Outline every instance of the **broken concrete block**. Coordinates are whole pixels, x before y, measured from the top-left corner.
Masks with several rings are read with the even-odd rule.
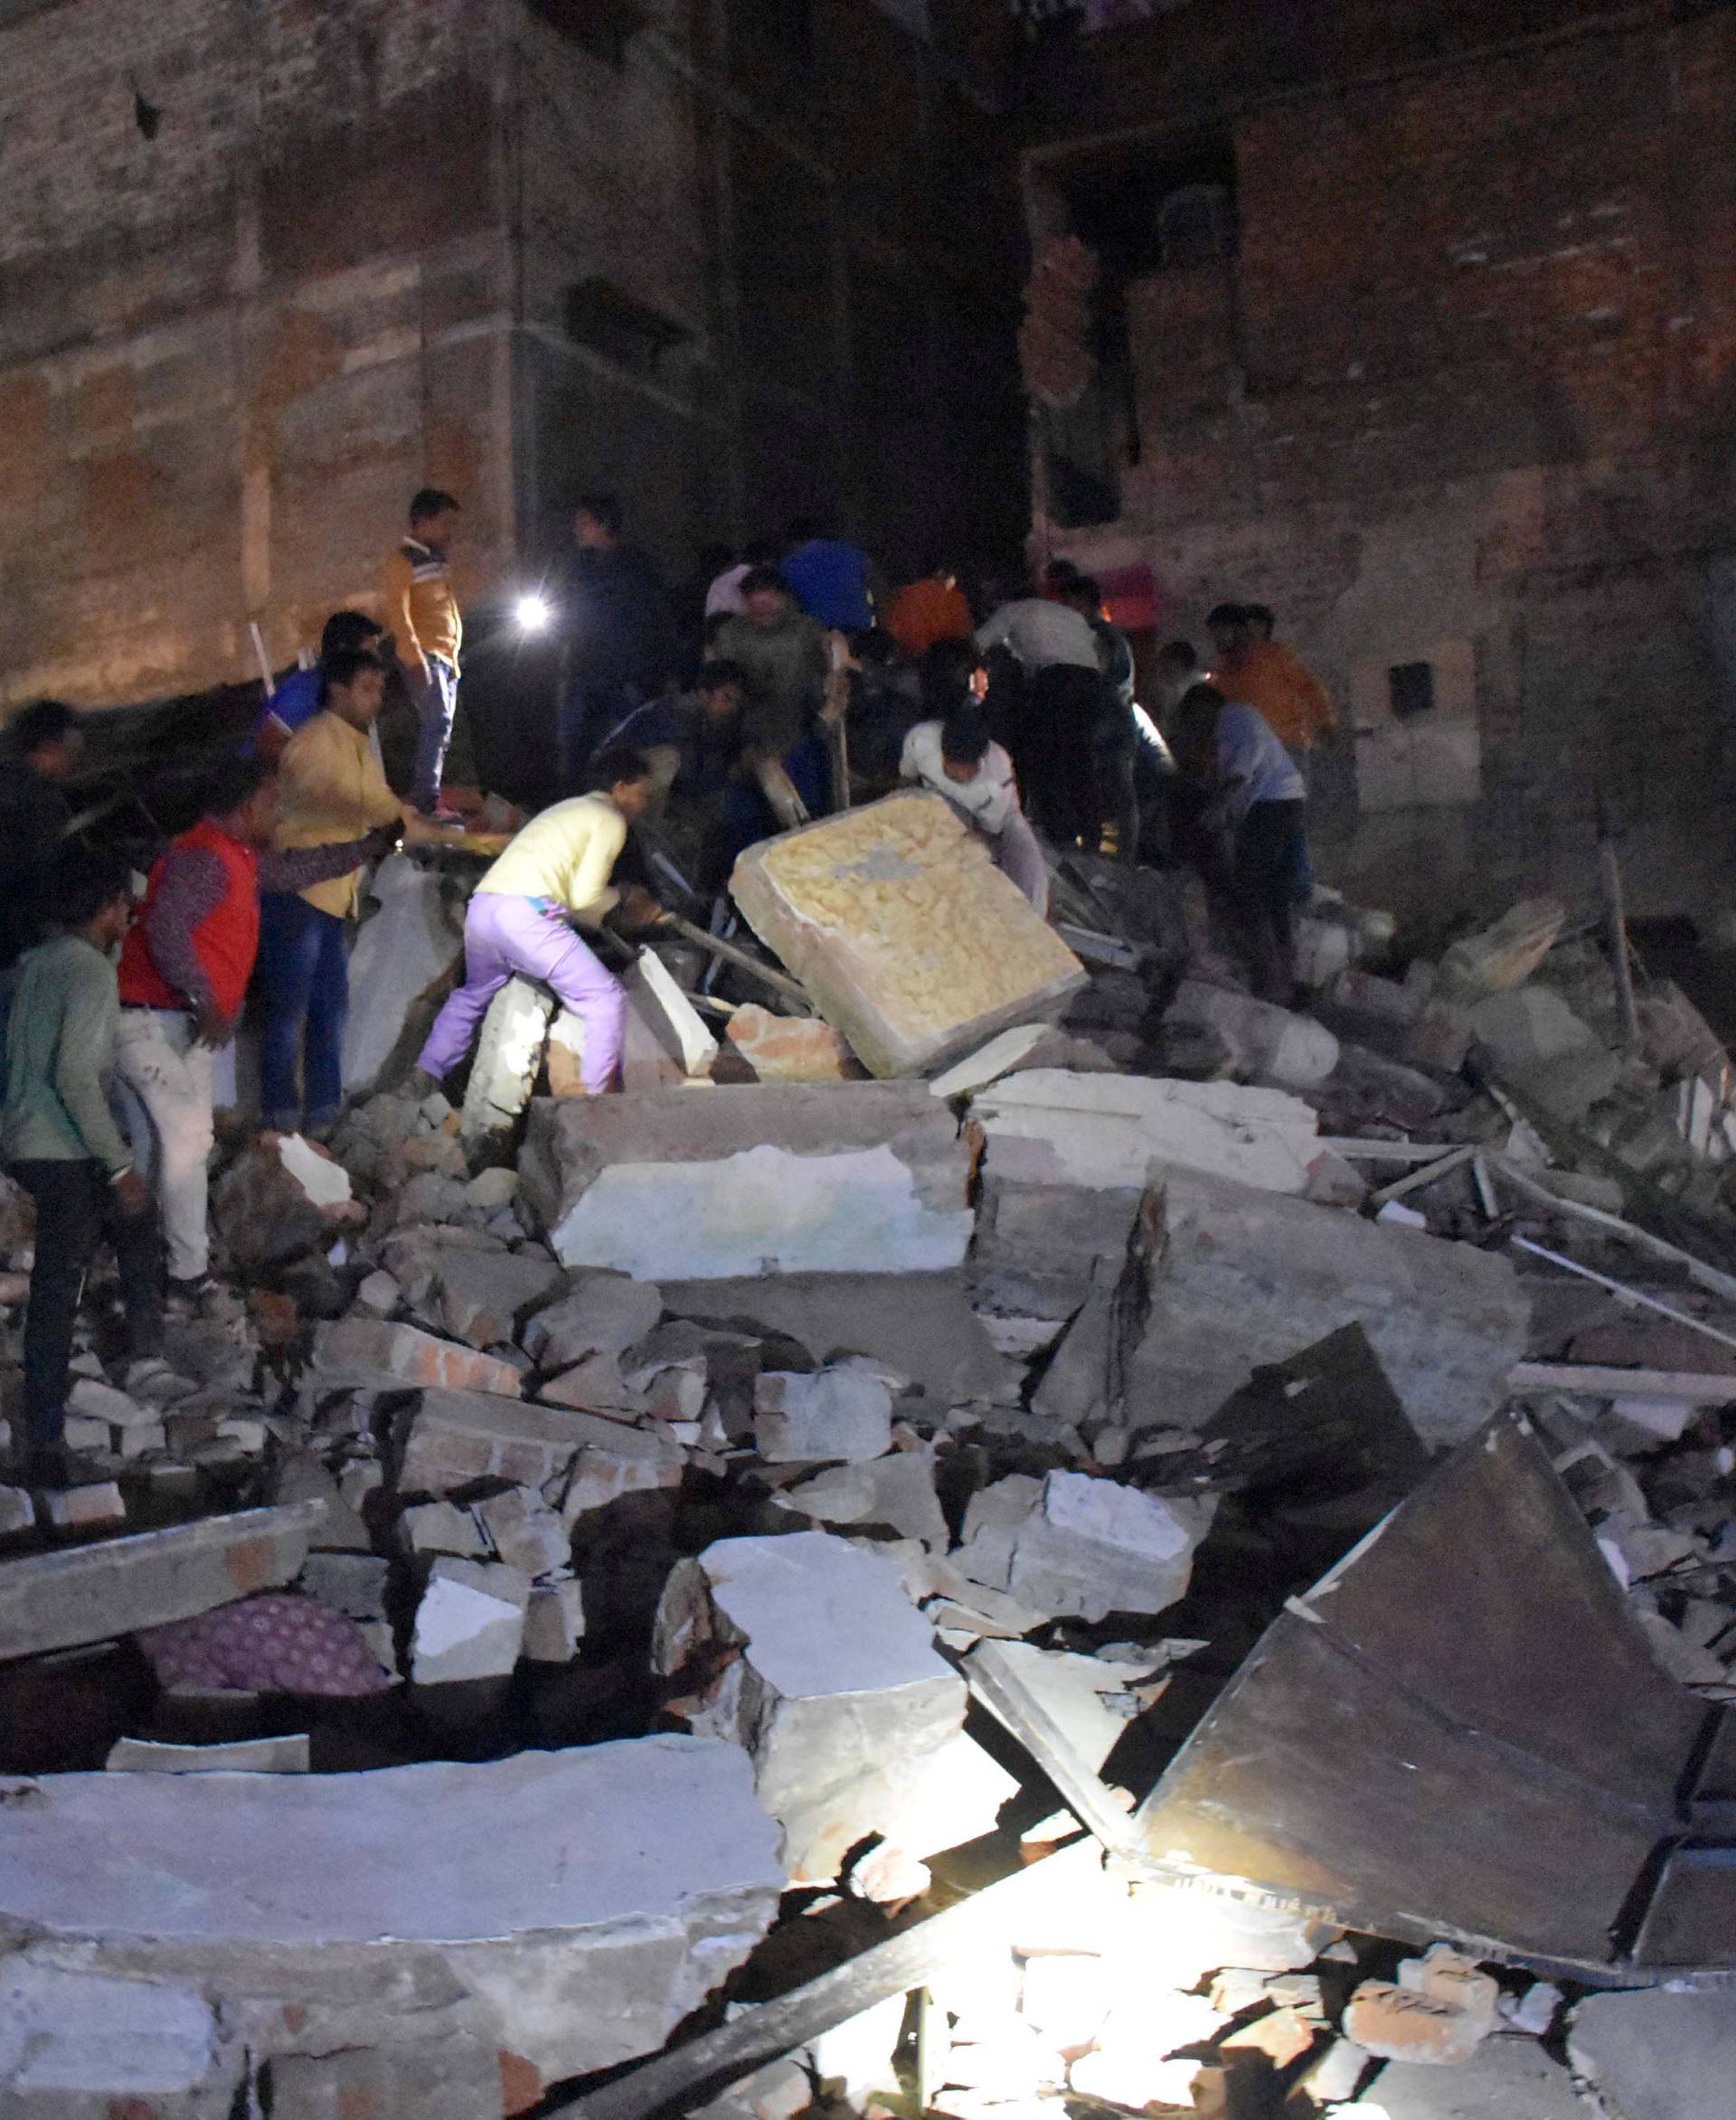
[[[967,1195],[970,1156],[948,1110],[917,1083],[733,1087],[699,1095],[684,1089],[535,1105],[521,1164],[524,1196],[563,1264],[611,1267],[648,1279],[712,1279],[784,1272],[928,1271],[956,1267],[964,1257],[973,1223]]]
[[[139,1405],[128,1394],[94,1378],[80,1377],[73,1381],[66,1400],[68,1412],[104,1423],[105,1427],[118,1429],[157,1422],[161,1417],[160,1409]]]
[[[90,1643],[194,1616],[225,1603],[293,1581],[307,1558],[309,1535],[324,1512],[318,1502],[280,1509],[255,1510],[0,1563],[0,1660]],[[69,1489],[68,1497],[104,1493],[102,1488]]]
[[[1697,1993],[1651,1989],[1590,1995],[1577,2006],[1570,2021],[1567,2050],[1571,2068],[1597,2096],[1598,2109],[1614,2120],[1701,2120],[1726,2109],[1736,2065],[1736,1997],[1724,1988]]]
[[[707,1077],[718,1054],[718,1042],[684,990],[654,950],[643,947],[626,981],[630,1003],[650,1030],[661,1048],[685,1077],[696,1079]]]
[[[243,1149],[212,1187],[212,1212],[214,1225],[232,1270],[248,1279],[267,1273],[331,1244],[339,1209],[327,1211],[316,1202],[269,1143],[261,1141]]]
[[[1017,1397],[1024,1371],[1000,1356],[971,1306],[962,1275],[796,1275],[665,1284],[662,1303],[673,1315],[781,1333],[800,1343],[818,1363],[854,1352],[895,1364],[925,1395],[949,1405],[979,1399],[1010,1402]]]
[[[778,1015],[756,1003],[740,1006],[727,1022],[725,1036],[734,1054],[751,1067],[759,1081],[833,1081],[863,1078],[863,1072],[840,1033],[829,1023],[818,1019]]]
[[[523,1571],[496,1562],[482,1562],[443,1556],[434,1560],[416,1611],[410,1643],[410,1676],[418,1685],[507,1675],[518,1661],[532,1585]]]
[[[49,2120],[227,2120],[247,2070],[241,2045],[223,2033],[213,2008],[193,1986],[165,1984],[57,1966],[14,1955],[0,1965],[0,2113]]]
[[[1566,907],[1555,900],[1540,898],[1520,901],[1492,926],[1451,945],[1440,960],[1435,992],[1442,998],[1467,1006],[1491,994],[1505,992],[1524,985],[1552,948],[1567,919]]]
[[[1438,1993],[1382,1982],[1364,1981],[1354,1992],[1343,2017],[1344,2034],[1375,2058],[1428,2066],[1450,2066],[1468,2059],[1488,2032],[1494,2012],[1491,2002],[1487,2021],[1479,2012],[1467,2012]]]
[[[487,1476],[541,1490],[570,1479],[574,1488],[602,1498],[584,1504],[594,1507],[625,1491],[678,1484],[682,1464],[681,1452],[661,1436],[586,1413],[469,1392],[429,1391],[400,1426],[398,1486],[402,1493],[443,1495]]]
[[[522,1654],[526,1662],[565,1663],[573,1660],[585,1630],[581,1583],[571,1576],[533,1585],[525,1618]]]
[[[516,1171],[507,1166],[496,1166],[481,1171],[465,1183],[465,1196],[469,1205],[491,1211],[512,1205],[517,1192],[519,1181]]]
[[[520,1319],[561,1283],[562,1270],[552,1262],[505,1251],[483,1251],[450,1248],[442,1250],[438,1269],[441,1325],[446,1333],[478,1350],[515,1339]]]
[[[892,1392],[879,1378],[847,1366],[805,1374],[767,1371],[755,1381],[755,1442],[762,1456],[774,1463],[829,1460],[858,1461],[877,1458],[892,1448]]]
[[[192,1774],[242,1772],[254,1773],[307,1773],[310,1762],[309,1737],[304,1732],[206,1745],[175,1745],[123,1738],[113,1746],[105,1762],[105,1771]]]
[[[556,1005],[552,994],[515,974],[494,998],[485,1017],[463,1104],[460,1139],[474,1157],[493,1157],[506,1154],[520,1117],[532,1098]]]
[[[411,1386],[516,1397],[521,1388],[518,1371],[507,1362],[403,1324],[352,1316],[322,1324],[316,1332],[313,1367],[327,1378],[368,1381],[389,1377]]]
[[[286,2055],[273,2059],[269,2072],[270,2120],[357,2120],[363,2115],[414,2115],[417,2120],[495,2120],[519,2074],[531,2078],[519,2096],[533,2096],[535,2073],[495,2049],[491,2040],[461,2029],[443,2037],[432,2030],[413,2041],[368,2049]],[[522,2109],[517,2097],[505,2106],[510,2113]]]
[[[1621,1057],[1606,1048],[1552,988],[1533,985],[1486,998],[1468,1013],[1472,1037],[1485,1066],[1518,1098],[1563,1119],[1575,1119],[1613,1089],[1621,1073]]]
[[[576,1276],[571,1292],[528,1319],[521,1343],[544,1370],[563,1370],[594,1354],[619,1355],[643,1340],[656,1327],[663,1310],[663,1296],[657,1286],[618,1273],[598,1272]]]
[[[342,1079],[346,1093],[365,1092],[383,1079],[396,1079],[395,1061],[408,1069],[420,1037],[425,1036],[435,992],[458,965],[462,954],[461,909],[437,866],[425,865],[401,852],[391,856],[376,869],[367,892],[376,908],[361,924],[350,958],[350,1003],[342,1051]]]
[[[997,1176],[1029,1182],[1118,1190],[1143,1185],[1151,1172],[1175,1167],[1201,1171],[1278,1192],[1302,1193],[1318,1147],[1317,1117],[1308,1106],[1281,1090],[1233,1084],[1032,1069],[1002,1080],[973,1099],[972,1118],[984,1130],[986,1168]]]
[[[330,1553],[311,1551],[297,1582],[307,1594],[358,1622],[374,1622],[385,1617],[391,1563],[370,1553]]]
[[[1339,1041],[1324,1023],[1246,994],[1187,979],[1178,987],[1168,1014],[1184,1023],[1209,1025],[1225,1036],[1237,1074],[1289,1088],[1313,1088],[1331,1075],[1339,1060]]]
[[[695,1732],[729,1738],[751,1750],[760,1800],[784,1827],[786,1864],[797,1880],[827,1881],[856,1842],[873,1833],[924,1854],[923,1800],[943,1793],[927,1776],[935,1755],[962,1731],[965,1683],[934,1650],[929,1625],[909,1600],[893,1564],[823,1532],[799,1532],[782,1537],[722,1540],[673,1571],[658,1612],[653,1651],[657,1670],[674,1674],[704,1652],[740,1647],[690,1715]]]
[[[917,1540],[932,1550],[945,1550],[948,1528],[936,1492],[932,1448],[893,1451],[871,1462],[837,1465],[773,1496],[776,1505],[827,1524],[887,1526],[903,1538]]]
[[[967,1095],[1018,1069],[1038,1047],[1053,1035],[1052,1027],[1041,1022],[1016,1026],[1002,1032],[929,1080],[930,1094],[945,1099]]]
[[[297,1183],[316,1207],[326,1212],[346,1206],[354,1198],[349,1175],[342,1165],[299,1133],[279,1135],[275,1145],[281,1165]]]
[[[561,1517],[534,1491],[516,1486],[474,1504],[472,1514],[482,1528],[499,1559],[533,1578],[540,1577],[571,1565],[571,1536]]]
[[[482,1230],[413,1225],[396,1228],[382,1247],[386,1267],[409,1302],[419,1306],[433,1300],[444,1262],[458,1250],[501,1255],[506,1249],[503,1242]]]
[[[1506,1401],[1508,1371],[1526,1348],[1530,1299],[1507,1258],[1408,1230],[1388,1227],[1190,1172],[1175,1170],[1155,1201],[1147,1317],[1143,1338],[1127,1363],[1126,1390],[1130,1424],[1201,1427],[1260,1366],[1283,1362],[1353,1322],[1360,1324],[1414,1429],[1430,1446],[1460,1442]]]
[[[215,1803],[209,1785],[172,1775],[63,1775],[11,1786],[0,1814],[0,1919],[103,1973],[110,1958],[149,1979],[195,1985],[259,2057],[409,2045],[426,2040],[429,1996],[486,2032],[495,2055],[511,2058],[517,2109],[556,2083],[652,2051],[747,1955],[772,1920],[784,1883],[774,1826],[754,1797],[750,1764],[737,1747],[660,1736],[477,1764],[432,1763],[348,1775],[232,1776]],[[0,2041],[18,2013],[0,2006]],[[118,2057],[110,2012],[105,2059]]]
[[[1053,1472],[1040,1482],[1016,1475],[974,1497],[965,1522],[965,1542],[952,1558],[955,1567],[991,1589],[1006,1592],[1029,1609],[1052,1616],[1080,1616],[1098,1622],[1115,1611],[1159,1613],[1186,1594],[1194,1550],[1211,1524],[1212,1503],[1158,1496],[1080,1474]]]
[[[731,881],[731,894],[753,929],[798,978],[872,1074],[884,1078],[936,1069],[1012,1024],[1053,1015],[1088,982],[1083,966],[990,859],[987,850],[942,799],[928,794],[902,793],[761,843],[741,855]]]
[[[410,1506],[401,1512],[395,1529],[401,1547],[408,1555],[443,1555],[482,1559],[488,1555],[488,1544],[473,1513],[447,1501],[437,1501]]]
[[[10,1537],[31,1529],[36,1522],[34,1503],[28,1489],[0,1485],[0,1537]]]

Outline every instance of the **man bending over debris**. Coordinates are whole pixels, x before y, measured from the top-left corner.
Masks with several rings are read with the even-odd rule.
[[[161,1338],[157,1247],[148,1192],[109,1111],[107,1092],[115,1056],[118,1018],[117,978],[109,957],[125,933],[132,913],[131,874],[124,860],[77,851],[69,854],[54,873],[47,902],[62,932],[26,955],[9,1024],[4,1142],[10,1171],[35,1202],[36,1228],[24,1349],[24,1413],[30,1478],[56,1485],[77,1475],[64,1446],[65,1405],[74,1325],[88,1268],[104,1233],[115,1247],[131,1354],[137,1361],[156,1356]]]
[[[419,1068],[437,1084],[457,1066],[475,1037],[489,1003],[514,974],[547,985],[584,1026],[581,1079],[588,1093],[601,1094],[613,1087],[621,1059],[627,1008],[625,990],[573,930],[573,921],[594,927],[619,903],[633,925],[644,926],[657,919],[661,908],[637,885],[620,894],[609,881],[633,821],[644,813],[654,793],[651,766],[637,750],[612,747],[597,754],[588,772],[589,792],[545,809],[521,831],[486,872],[471,898],[465,924],[466,983],[447,999],[420,1057]]]
[[[1305,787],[1301,773],[1265,719],[1247,702],[1227,703],[1214,686],[1199,683],[1184,696],[1178,710],[1176,754],[1179,774],[1201,798],[1195,828],[1202,844],[1206,882],[1224,892],[1242,934],[1260,995],[1288,1006],[1294,997],[1294,920],[1307,871]]]
[[[1000,745],[990,740],[980,698],[987,682],[975,646],[969,640],[947,639],[935,644],[923,657],[921,672],[924,703],[933,716],[910,728],[901,758],[901,777],[920,782],[944,798],[988,840],[996,863],[1024,895],[1039,915],[1047,916],[1050,876],[1037,837],[1024,814],[1011,758]]]
[[[395,821],[366,838],[281,852],[270,851],[278,812],[278,784],[263,760],[234,760],[213,777],[200,822],[175,839],[151,872],[140,916],[128,935],[119,966],[120,1022],[117,1073],[139,1107],[132,1130],[140,1166],[154,1181],[164,1220],[171,1308],[196,1311],[212,1293],[207,1220],[208,1161],[213,1142],[212,1057],[234,1032],[259,948],[260,890],[288,894],[349,873],[394,843],[401,829]]]

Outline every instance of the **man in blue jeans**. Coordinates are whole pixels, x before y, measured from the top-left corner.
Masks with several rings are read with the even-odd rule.
[[[346,928],[359,909],[362,864],[335,878],[312,884],[298,892],[271,891],[261,894],[258,973],[265,1004],[260,1049],[263,1122],[280,1130],[324,1130],[336,1118],[342,1103],[341,1052],[348,1001]],[[405,811],[385,779],[369,735],[381,706],[387,672],[376,656],[360,650],[335,655],[325,664],[322,710],[292,736],[279,760],[281,807],[275,842],[280,852],[367,840],[377,855],[404,836],[429,838],[437,832]]]

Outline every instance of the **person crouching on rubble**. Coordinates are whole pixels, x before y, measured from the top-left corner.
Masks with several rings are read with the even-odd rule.
[[[33,1201],[37,1223],[24,1332],[23,1406],[29,1478],[53,1485],[76,1480],[83,1469],[64,1447],[66,1400],[74,1327],[88,1270],[104,1236],[114,1246],[126,1317],[128,1352],[136,1362],[157,1357],[162,1335],[158,1244],[146,1187],[110,1111],[108,1095],[116,1054],[118,1018],[117,977],[111,956],[133,916],[132,879],[126,861],[72,849],[51,872],[42,903],[60,933],[25,955],[8,1029],[4,1143],[10,1172]]]
[[[545,809],[523,828],[484,876],[469,903],[465,931],[465,983],[445,1002],[420,1057],[419,1067],[435,1084],[444,1079],[468,1050],[490,1002],[514,974],[546,985],[584,1026],[581,1080],[586,1092],[600,1095],[615,1086],[622,1053],[627,1006],[625,990],[574,930],[574,923],[595,928],[619,905],[625,926],[646,927],[662,916],[656,901],[637,884],[620,893],[609,882],[631,824],[649,805],[655,789],[651,766],[642,753],[624,747],[599,751],[588,768],[589,792]]]
[[[939,794],[988,841],[995,862],[1041,916],[1047,917],[1050,876],[1037,836],[1024,814],[1011,758],[1002,746],[990,740],[982,701],[987,679],[973,643],[948,638],[933,645],[920,664],[923,700],[932,717],[914,724],[904,740],[900,775]]]
[[[1199,798],[1192,829],[1196,856],[1208,888],[1222,897],[1249,955],[1258,994],[1288,1006],[1295,990],[1294,922],[1308,871],[1305,785],[1300,771],[1265,719],[1251,704],[1228,703],[1215,686],[1201,683],[1190,688],[1177,709],[1175,755],[1179,777]]]
[[[118,976],[121,1012],[116,1070],[131,1114],[130,1130],[140,1170],[153,1184],[163,1217],[170,1310],[194,1314],[213,1296],[207,1219],[208,1164],[213,1143],[213,1056],[234,1033],[259,950],[261,890],[288,894],[348,873],[388,850],[400,834],[395,822],[365,837],[286,852],[271,851],[279,803],[278,777],[263,758],[226,763],[208,785],[201,821],[174,839],[150,872],[145,900],[122,950]]]

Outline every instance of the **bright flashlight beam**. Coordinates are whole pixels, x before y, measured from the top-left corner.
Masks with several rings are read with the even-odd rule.
[[[514,608],[514,621],[521,633],[531,634],[540,632],[547,627],[552,617],[552,608],[547,599],[539,594],[530,593],[518,598]]]

